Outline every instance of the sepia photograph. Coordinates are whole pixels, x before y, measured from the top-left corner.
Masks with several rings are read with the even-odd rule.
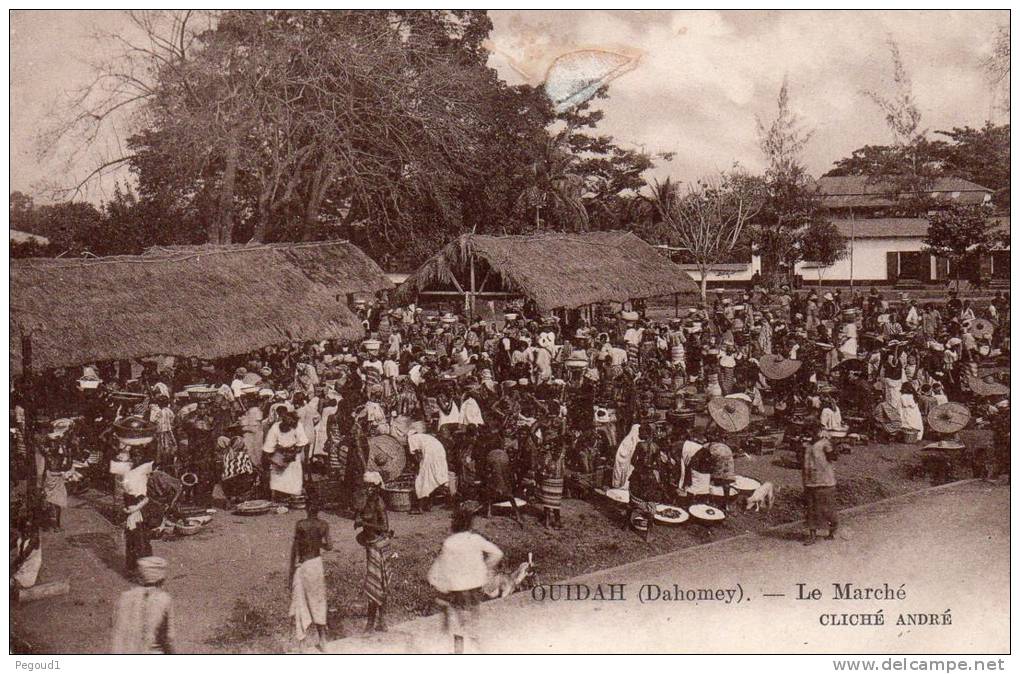
[[[1010,10],[731,10],[262,9],[9,10],[9,664],[15,671],[136,668],[124,654],[815,655],[813,670],[1003,671],[1011,650]]]

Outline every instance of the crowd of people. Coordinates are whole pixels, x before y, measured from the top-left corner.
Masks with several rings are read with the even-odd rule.
[[[259,499],[308,509],[295,535],[290,577],[299,636],[325,623],[320,552],[329,548],[328,526],[314,515],[324,507],[353,517],[366,553],[366,593],[370,602],[369,629],[384,629],[390,536],[385,499],[388,489],[408,491],[412,514],[443,506],[485,514],[502,502],[519,523],[518,496],[537,506],[544,527],[562,528],[561,503],[566,490],[628,489],[632,509],[647,516],[642,531],[648,537],[656,504],[687,504],[734,478],[734,454],[749,450],[752,434],[735,435],[705,414],[706,401],[723,396],[744,402],[757,425],[810,441],[800,448],[806,488],[822,488],[809,504],[809,530],[835,527],[831,490],[832,440],[855,432],[908,443],[928,438],[927,412],[948,400],[978,406],[985,417],[1007,420],[983,458],[991,474],[1008,467],[1008,397],[978,398],[973,391],[981,363],[1009,354],[1009,297],[1001,293],[979,310],[952,292],[947,302],[922,302],[879,292],[801,291],[725,292],[673,319],[651,320],[642,306],[544,315],[528,302],[509,305],[486,321],[412,306],[360,305],[366,338],[358,342],[291,343],[217,361],[183,358],[93,363],[79,373],[54,372],[39,380],[31,398],[54,419],[31,457],[24,409],[15,391],[12,473],[37,482],[46,513],[24,516],[59,529],[70,480],[109,490],[124,501],[126,566],[155,576],[149,535],[186,486],[190,499],[221,499],[232,505]],[[780,381],[768,369],[777,363],[795,363]],[[456,606],[471,605],[476,595],[461,592]],[[471,529],[458,514],[457,534]]]

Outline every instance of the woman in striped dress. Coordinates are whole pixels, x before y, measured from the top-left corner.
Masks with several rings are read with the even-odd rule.
[[[390,538],[393,532],[389,530],[387,512],[380,492],[383,482],[381,475],[376,472],[365,472],[363,478],[366,495],[365,503],[355,521],[355,527],[363,529],[357,536],[357,542],[366,548],[366,568],[365,591],[368,602],[368,615],[366,631],[386,631],[387,627],[384,614],[390,580],[388,561],[390,557]]]
[[[548,528],[562,529],[561,512],[561,505],[564,489],[564,449],[559,437],[547,439],[541,469],[541,478],[539,484],[539,500],[543,510],[544,525]]]

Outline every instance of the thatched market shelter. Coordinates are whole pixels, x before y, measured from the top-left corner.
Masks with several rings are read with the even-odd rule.
[[[15,374],[22,369],[22,337],[30,336],[32,369],[39,370],[100,361],[166,355],[220,358],[294,340],[357,339],[364,334],[359,320],[347,304],[350,293],[373,294],[393,287],[377,264],[349,242],[306,243],[241,246],[188,246],[151,249],[142,255],[89,259],[27,259],[13,262],[10,269],[10,366]]]
[[[549,233],[521,236],[464,235],[428,260],[397,289],[397,299],[408,301],[420,297],[463,297],[468,307],[473,307],[475,299],[526,297],[532,299],[542,311],[579,308],[601,302],[623,303],[636,299],[698,292],[698,287],[687,273],[633,233],[617,231],[601,231],[576,234]]]

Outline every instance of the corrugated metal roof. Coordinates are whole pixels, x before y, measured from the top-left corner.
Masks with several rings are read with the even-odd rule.
[[[827,208],[874,208],[892,206],[897,199],[905,197],[910,193],[898,192],[892,179],[876,179],[866,176],[832,176],[817,179],[816,186],[822,205]],[[974,205],[982,203],[991,198],[992,190],[960,178],[944,177],[935,180],[928,195],[935,199],[966,205]]]

